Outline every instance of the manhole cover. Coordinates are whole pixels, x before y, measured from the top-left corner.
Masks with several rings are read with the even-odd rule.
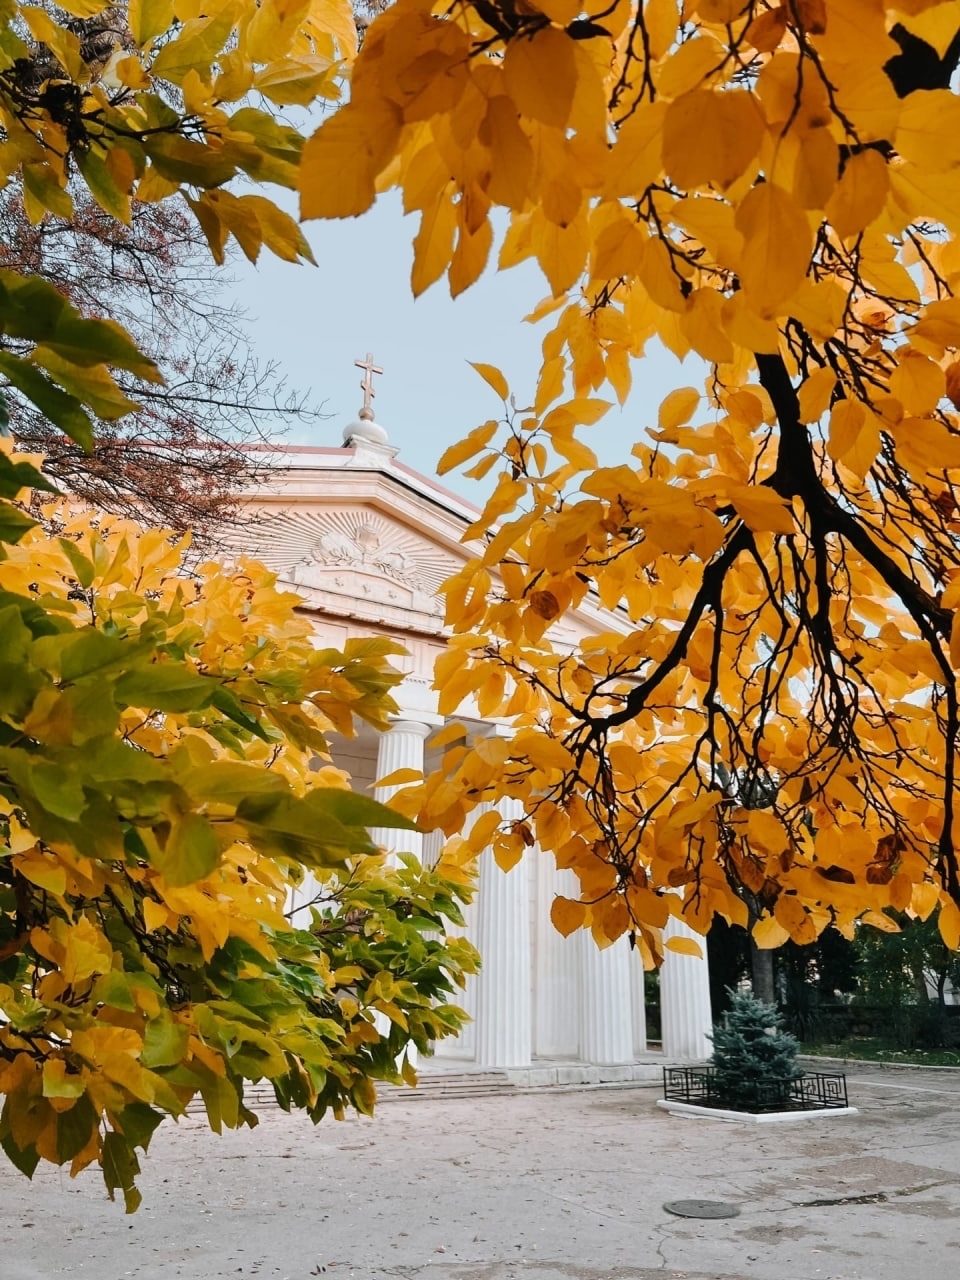
[[[674,1215],[689,1218],[711,1219],[730,1218],[738,1216],[740,1211],[738,1206],[724,1202],[700,1199],[690,1199],[667,1202],[663,1205],[664,1209]]]

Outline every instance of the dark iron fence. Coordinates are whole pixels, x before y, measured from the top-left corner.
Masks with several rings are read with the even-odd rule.
[[[741,1081],[733,1091],[719,1086],[714,1069],[710,1067],[663,1067],[664,1096],[666,1100],[710,1107],[756,1112],[838,1109],[848,1107],[845,1073],[840,1072],[808,1072],[788,1079],[756,1082]]]

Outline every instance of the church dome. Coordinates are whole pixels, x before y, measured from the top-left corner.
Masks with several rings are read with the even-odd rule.
[[[349,447],[356,442],[360,442],[384,446],[389,442],[386,430],[373,420],[372,412],[368,418],[362,409],[358,421],[351,423],[344,429],[343,438],[345,446]]]

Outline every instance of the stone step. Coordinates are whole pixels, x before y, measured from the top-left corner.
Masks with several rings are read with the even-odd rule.
[[[420,1071],[416,1088],[382,1083],[377,1086],[380,1101],[405,1100],[415,1101],[493,1096],[500,1094],[518,1095],[527,1091],[629,1088],[659,1085],[663,1079],[660,1062],[645,1062],[599,1067],[591,1064],[567,1063],[538,1063],[530,1067],[501,1070],[439,1070],[430,1063]],[[253,1108],[275,1105],[275,1098],[270,1084],[261,1083],[245,1089],[245,1101]]]

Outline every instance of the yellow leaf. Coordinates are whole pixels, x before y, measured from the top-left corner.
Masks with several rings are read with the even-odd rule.
[[[675,98],[698,86],[710,75],[723,65],[725,58],[725,49],[712,35],[702,34],[683,42],[663,63],[656,75],[658,94],[665,98]]]
[[[946,393],[946,376],[943,369],[928,357],[908,347],[904,347],[895,352],[898,364],[890,378],[890,391],[901,403],[908,414],[922,416],[932,413]]]
[[[169,912],[166,906],[149,897],[145,897],[143,901],[143,907],[144,925],[148,932],[153,932],[158,928],[167,924]]]
[[[938,921],[938,927],[946,948],[951,951],[960,951],[960,909],[954,901],[948,900],[941,906]]]
[[[586,917],[586,906],[581,902],[558,896],[552,902],[550,912],[551,921],[559,933],[566,937],[582,926]]]
[[[789,846],[789,837],[783,823],[770,812],[762,810],[752,810],[747,813],[746,826],[751,844],[772,854],[779,854]]]
[[[757,155],[764,132],[764,120],[754,95],[741,90],[716,91],[697,89],[678,98],[668,106],[663,128],[663,165],[678,186],[687,190],[712,183],[724,190],[741,176]]]
[[[879,151],[867,149],[852,156],[847,162],[840,180],[826,204],[825,213],[828,220],[842,239],[857,235],[882,213],[890,187],[886,161]]]
[[[680,329],[696,353],[712,363],[717,364],[732,362],[734,358],[734,348],[723,327],[722,312],[725,299],[716,289],[702,288],[694,291],[687,299],[687,308],[680,320]]]
[[[620,127],[611,155],[605,194],[609,198],[638,197],[661,176],[662,168],[663,131],[667,105],[661,102],[651,103],[643,100]]]
[[[606,280],[631,276],[640,271],[647,237],[634,216],[619,217],[604,228],[597,237],[592,250],[590,272],[591,279]]]
[[[583,7],[581,0],[536,0],[535,8],[548,17],[559,26],[566,26],[578,17]]]
[[[787,16],[786,9],[782,6],[775,9],[764,10],[751,22],[745,34],[745,40],[760,52],[771,52],[776,49],[785,32]]]
[[[527,845],[521,830],[516,827],[508,831],[500,831],[494,837],[492,844],[492,852],[495,863],[500,870],[505,873],[510,871],[521,862]]]
[[[491,201],[517,211],[523,208],[529,192],[534,160],[533,149],[529,139],[518,121],[516,107],[507,95],[497,95],[490,100],[485,118],[481,127],[480,136],[490,146],[490,177],[487,186],[487,193]]]
[[[732,22],[747,8],[748,0],[693,0],[691,6],[707,23],[724,26]]]
[[[423,771],[407,767],[398,769],[383,777],[376,780],[374,784],[378,788],[404,785],[410,783],[423,781]]]
[[[936,907],[939,901],[939,893],[936,886],[928,882],[924,882],[914,885],[911,908],[921,920],[926,920]]]
[[[480,362],[469,362],[471,366],[495,392],[501,400],[506,402],[509,398],[509,386],[502,372],[494,366]],[[487,423],[483,429],[484,430],[492,424]]]
[[[688,422],[698,407],[701,398],[700,394],[695,388],[687,387],[674,390],[667,395],[661,404],[658,417],[658,424],[661,430],[670,430]]]
[[[563,128],[568,122],[576,90],[577,70],[573,42],[567,34],[551,26],[539,30],[530,38],[519,38],[509,41],[503,60],[503,74],[507,92],[523,115],[555,128]]]
[[[414,241],[414,260],[411,276],[412,293],[417,297],[443,274],[450,262],[457,225],[457,208],[452,199],[453,185],[448,183],[438,194],[434,202],[422,212],[420,227]]]
[[[680,286],[680,280],[674,268],[669,251],[661,239],[657,238],[649,241],[646,247],[641,268],[639,274],[641,282],[653,301],[665,309],[681,313],[686,310],[686,300]]]
[[[174,0],[129,0],[127,12],[127,20],[130,32],[137,45],[142,47],[155,37],[167,31],[172,23],[174,12]]]
[[[831,397],[837,382],[836,374],[831,368],[825,367],[814,371],[801,385],[798,392],[798,398],[800,406],[800,421],[805,424],[817,422],[829,406]]]
[[[799,945],[805,945],[815,942],[817,938],[817,930],[813,920],[798,898],[790,894],[781,893],[775,904],[775,918],[782,927],[787,930],[792,940]]]
[[[585,267],[589,244],[585,216],[582,212],[568,227],[562,228],[540,217],[537,222],[534,237],[535,254],[555,296],[565,293],[576,281]]]
[[[838,146],[827,127],[819,127],[810,130],[801,140],[793,176],[793,195],[802,209],[824,209],[838,181],[840,159]]]
[[[741,280],[749,299],[762,315],[774,315],[804,281],[812,250],[813,237],[806,215],[786,191],[769,181],[750,189],[737,210],[736,225],[746,239],[741,262]]]
[[[880,446],[879,426],[874,414],[858,401],[844,398],[836,402],[831,411],[827,452],[836,460],[841,461],[861,480],[874,462]]]
[[[954,92],[945,88],[910,94],[901,107],[898,124],[894,137],[894,146],[903,158],[931,173],[946,172],[960,164],[960,100]]]
[[[825,0],[789,0],[793,16],[806,33],[813,35],[825,33],[827,27],[827,13]]]
[[[449,275],[451,297],[457,297],[475,282],[481,275],[488,261],[493,239],[493,230],[489,219],[485,218],[478,229],[472,233],[467,230],[462,223],[459,225],[457,243],[450,262]]]
[[[666,939],[664,943],[664,949],[677,954],[691,956],[703,959],[703,947],[695,938],[677,935]]]
[[[781,947],[790,937],[789,931],[772,915],[767,915],[758,920],[753,929],[753,938],[758,948],[762,950],[768,950]]]
[[[797,532],[792,510],[785,500],[770,488],[753,485],[736,485],[728,487],[728,495],[738,514],[753,532],[766,531],[790,535]]]
[[[322,217],[337,218],[359,215],[369,208],[376,195],[375,180],[391,156],[402,126],[399,107],[383,99],[375,108],[348,103],[322,124],[304,145],[300,166],[301,217],[305,219]]]
[[[259,224],[264,244],[277,256],[285,261],[296,262],[303,259],[314,264],[314,257],[309,245],[295,220],[266,198],[256,195],[248,195],[240,198],[240,203],[253,211]]]

